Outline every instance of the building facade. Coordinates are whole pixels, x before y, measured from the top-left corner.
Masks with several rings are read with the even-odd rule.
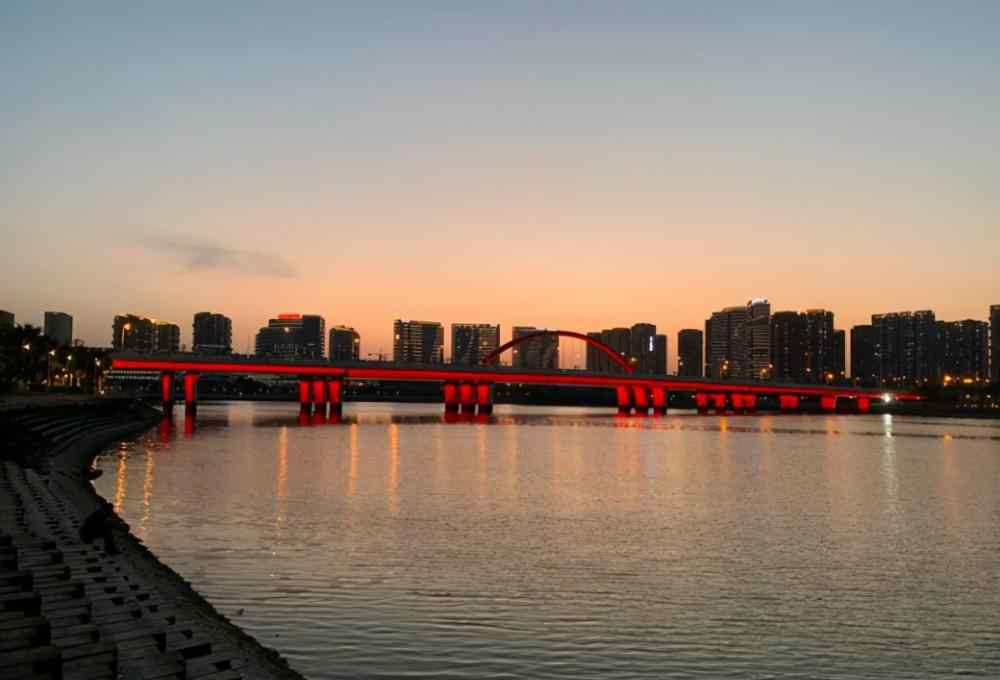
[[[738,333],[743,356],[739,369],[743,377],[750,379],[769,379],[772,370],[770,356],[771,348],[770,305],[767,299],[758,298],[748,302],[746,309],[746,320],[739,329]]]
[[[325,355],[325,321],[322,316],[294,313],[283,313],[268,321],[268,325],[259,329],[255,342],[255,352],[256,356],[284,359],[322,359]]]
[[[513,347],[512,366],[516,368],[533,369],[559,369],[559,337],[555,335],[543,335],[526,341]],[[512,340],[543,331],[544,329],[527,326],[515,326],[512,330]]]
[[[648,323],[636,323],[629,330],[629,339],[628,360],[633,367],[633,372],[641,374],[654,374],[656,363],[655,337],[657,333],[656,325]]]
[[[678,356],[678,375],[684,377],[702,377],[704,373],[703,345],[704,341],[704,335],[702,331],[697,329],[681,329],[678,334],[677,352]]]
[[[805,311],[806,335],[806,340],[804,364],[804,381],[817,383],[831,381],[834,376],[835,363],[833,351],[834,317],[832,312],[822,309],[813,309]]]
[[[962,321],[948,322],[937,322],[937,336],[938,342],[937,353],[942,381],[948,383],[960,381],[985,382],[989,381],[989,324],[984,321],[967,319]]]
[[[850,338],[851,354],[851,378],[854,383],[863,386],[873,387],[879,385],[879,363],[876,351],[877,340],[874,326],[870,325],[855,325],[851,330]]]
[[[355,361],[360,360],[360,335],[354,328],[345,326],[332,326],[329,332],[328,343],[328,353],[330,361]]]
[[[841,382],[846,380],[846,335],[844,330],[835,330],[832,337],[832,359],[831,366],[835,381]]]
[[[154,346],[153,351],[157,353],[177,353],[180,349],[180,330],[179,325],[165,321],[154,321]]]
[[[660,376],[668,374],[668,339],[666,334],[657,334],[652,337],[652,359],[651,374]]]
[[[69,314],[62,312],[54,312],[46,311],[44,314],[44,335],[55,341],[59,345],[64,346],[68,346],[72,345],[73,335],[73,317]]]
[[[500,326],[487,324],[453,323],[451,327],[451,364],[470,366],[480,365],[484,358],[499,348],[500,342]]]
[[[435,364],[443,363],[444,330],[442,324],[437,322],[402,320],[396,319],[393,326],[393,359],[399,363],[412,363]]]
[[[771,377],[776,381],[797,383],[805,381],[805,359],[807,340],[807,324],[805,315],[792,311],[781,311],[771,315]]]
[[[920,311],[879,314],[871,316],[876,342],[875,351],[879,366],[879,382],[886,385],[917,384],[924,382],[936,382],[940,377],[939,362],[937,358],[937,324],[933,311]]]
[[[746,352],[744,343],[743,326],[748,318],[748,310],[746,306],[733,306],[713,313],[706,323],[706,353],[707,373],[709,377],[724,379],[744,376]]]
[[[1000,304],[990,306],[990,364],[991,382],[995,384],[1000,384]]]
[[[221,314],[208,312],[199,312],[194,315],[193,320],[192,350],[197,353],[206,354],[218,354],[223,355],[232,353],[232,322],[230,318]]]

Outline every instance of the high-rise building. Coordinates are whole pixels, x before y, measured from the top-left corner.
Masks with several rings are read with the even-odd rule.
[[[913,384],[938,380],[940,376],[936,336],[938,331],[934,313],[930,311],[919,311],[914,313],[908,312],[877,314],[872,316],[872,324],[876,338],[875,352],[879,363],[879,379],[882,384]]]
[[[601,341],[621,357],[624,361],[628,362],[631,350],[631,332],[629,328],[621,327],[602,330],[600,336]],[[625,373],[624,369],[605,354],[603,361],[604,372],[613,374],[618,373]]]
[[[270,319],[267,326],[260,328],[255,340],[255,354],[259,356],[288,359],[323,359],[325,352],[325,320],[319,315],[304,315],[297,313],[282,313],[276,318]]]
[[[770,303],[765,299],[759,298],[748,301],[746,311],[746,320],[738,330],[743,355],[741,364],[742,376],[751,379],[762,379],[770,377],[771,369],[770,353],[771,349],[770,318]]]
[[[744,306],[733,306],[714,313],[706,322],[706,348],[708,371],[710,377],[718,378],[743,377],[745,372],[746,347],[742,328],[748,317],[748,308]]]
[[[334,326],[329,330],[328,352],[330,361],[356,361],[360,359],[360,335],[354,328],[343,326]]]
[[[403,320],[396,319],[393,325],[393,351],[394,361],[401,363],[413,363],[436,364],[443,363],[444,330],[442,324],[435,322]]]
[[[655,343],[656,325],[648,323],[636,323],[629,330],[629,339],[628,360],[633,366],[633,372],[640,374],[651,374],[655,372],[656,358]]]
[[[471,366],[480,365],[483,359],[499,347],[500,329],[499,325],[461,323],[452,323],[451,328],[451,364]]]
[[[684,377],[700,377],[704,374],[703,355],[703,331],[696,329],[681,329],[678,334],[678,343],[677,347],[678,357],[678,375]]]
[[[989,340],[989,324],[984,321],[968,319],[954,322],[937,322],[938,354],[943,379],[946,383],[959,380],[984,381],[989,380],[988,368]]]
[[[914,332],[914,347],[913,351],[914,363],[913,375],[916,383],[938,382],[940,378],[940,369],[937,354],[937,328],[935,315],[933,311],[926,310],[914,312],[913,316]]]
[[[995,384],[1000,384],[1000,304],[990,306],[990,362],[991,382]]]
[[[666,375],[668,370],[668,340],[666,334],[657,334],[652,337],[652,359],[651,374],[660,376]]]
[[[782,382],[805,382],[805,360],[807,341],[807,324],[805,315],[792,311],[781,311],[771,315],[771,376],[774,380]]]
[[[806,339],[804,369],[804,381],[809,382],[824,382],[833,379],[835,366],[833,351],[834,316],[832,312],[821,309],[812,309],[805,312],[806,332]]]
[[[155,328],[155,321],[151,319],[135,314],[124,314],[114,316],[112,346],[115,351],[128,351],[140,353],[149,353],[154,351],[156,345]]]
[[[232,323],[230,318],[221,314],[206,312],[199,312],[194,315],[193,322],[192,350],[197,353],[206,354],[232,354]]]
[[[843,381],[846,377],[846,335],[844,330],[834,330],[832,338],[832,348],[831,371],[836,381]]]
[[[154,344],[153,351],[159,353],[175,353],[179,351],[180,347],[180,329],[178,325],[167,321],[154,321]]]
[[[73,336],[73,317],[67,313],[46,311],[44,314],[44,335],[48,337],[61,346],[68,346],[72,344]]]
[[[543,335],[523,342],[512,348],[513,356],[512,365],[517,368],[534,369],[559,369],[559,337],[555,335]],[[540,332],[544,329],[525,326],[515,326],[512,330],[512,340]]]
[[[597,347],[588,343],[586,350],[586,368],[588,371],[605,373],[607,372],[609,360],[606,354]],[[602,342],[602,336],[601,332],[589,332],[586,336],[598,342]]]
[[[15,324],[15,317],[14,313],[3,310],[0,310],[0,326],[8,326],[13,327]]]
[[[874,325],[856,325],[851,330],[851,377],[854,382],[863,386],[877,386],[879,382],[879,363],[876,351],[877,340]]]

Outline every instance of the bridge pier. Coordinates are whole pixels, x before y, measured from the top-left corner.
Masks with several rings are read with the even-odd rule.
[[[311,387],[309,378],[305,376],[299,376],[299,395],[300,411],[307,414],[311,409]]]
[[[859,414],[866,414],[870,412],[870,399],[867,397],[858,397],[856,400],[856,409]]]
[[[459,406],[461,414],[474,414],[476,409],[476,402],[477,398],[475,385],[469,382],[463,382],[458,384]]]
[[[171,414],[173,405],[173,395],[174,371],[162,371],[160,376],[161,388],[162,406],[165,414]]]
[[[829,413],[836,411],[837,396],[824,396],[826,395],[820,397],[820,404],[822,411]]]
[[[709,396],[707,393],[699,392],[695,394],[695,404],[699,414],[707,414],[709,407]]]
[[[632,392],[628,386],[620,385],[616,387],[617,399],[618,413],[622,415],[630,414],[632,409]]]
[[[657,415],[666,415],[667,411],[668,394],[666,389],[662,387],[653,387],[651,390],[653,412]]]
[[[757,409],[757,394],[745,394],[744,397],[744,408],[747,413],[755,413]]]
[[[648,415],[649,409],[649,391],[647,387],[643,385],[644,386],[633,386],[632,392],[635,415],[640,415],[644,416]]]
[[[727,404],[727,395],[724,393],[711,394],[711,399],[715,410],[717,414],[721,414],[725,413]]]
[[[327,381],[327,394],[330,406],[330,414],[331,418],[335,416],[341,416],[343,407],[342,404],[343,382],[340,378],[332,378]]]
[[[458,413],[459,409],[459,405],[458,384],[453,382],[445,382],[442,387],[444,404],[445,404],[445,413]]]
[[[492,383],[480,383],[476,385],[476,406],[480,415],[489,415],[493,414],[494,390]]]
[[[194,410],[197,406],[197,387],[199,375],[199,371],[186,371],[184,377],[185,408]]]
[[[779,396],[779,407],[780,411],[799,411],[800,399],[797,395],[791,395],[783,394]]]
[[[311,391],[313,406],[313,410],[314,414],[321,414],[325,415],[327,402],[327,388],[325,379],[321,377],[313,377],[311,380]]]

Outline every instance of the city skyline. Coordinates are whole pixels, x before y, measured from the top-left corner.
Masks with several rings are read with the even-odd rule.
[[[105,344],[109,317],[128,310],[178,322],[190,347],[189,300],[231,316],[238,350],[275,310],[310,310],[359,329],[371,351],[391,352],[391,330],[384,320],[404,317],[592,330],[647,321],[669,336],[702,325],[704,313],[764,294],[780,309],[831,308],[843,328],[867,322],[878,309],[934,309],[944,319],[980,318],[1000,297],[994,261],[998,250],[1000,135],[992,114],[1000,109],[999,48],[990,29],[1000,20],[1000,6],[923,6],[921,11],[875,10],[868,3],[818,7],[732,8],[726,17],[697,6],[637,3],[614,7],[526,4],[455,11],[410,7],[353,9],[317,6],[310,13],[241,8],[241,23],[229,22],[232,6],[105,13],[92,7],[65,7],[57,21],[35,4],[5,4],[0,29],[0,75],[9,86],[0,119],[0,142],[8,152],[0,191],[2,240],[0,287],[17,318],[41,325],[42,309],[67,310],[87,344]]]

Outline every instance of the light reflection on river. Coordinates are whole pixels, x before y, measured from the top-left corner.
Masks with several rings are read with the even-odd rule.
[[[157,430],[122,450],[111,450],[99,461],[106,474],[95,483],[149,547],[241,626],[284,654],[308,677],[720,677],[949,677],[961,673],[1000,678],[1000,423],[985,421],[900,419],[889,416],[777,416],[622,418],[583,409],[501,407],[487,423],[444,423],[435,405],[348,405],[342,424],[300,425],[295,404],[203,404],[195,430],[185,437],[182,410],[165,443]]]

